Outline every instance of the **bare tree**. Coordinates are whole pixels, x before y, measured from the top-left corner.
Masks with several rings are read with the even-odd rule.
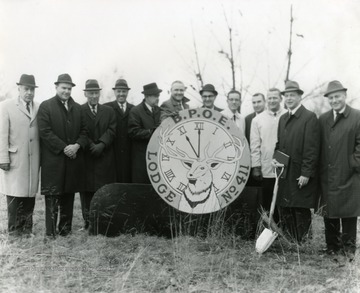
[[[285,84],[289,79],[290,69],[291,65],[292,49],[292,34],[293,20],[294,22],[292,11],[292,6],[291,4],[290,13],[290,34],[289,41],[288,56],[288,62],[286,75],[285,80]]]

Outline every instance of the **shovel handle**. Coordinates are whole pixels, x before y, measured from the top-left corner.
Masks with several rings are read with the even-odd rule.
[[[270,209],[269,220],[269,228],[271,225],[271,223],[273,219],[273,216],[275,208],[277,197],[278,189],[278,185],[279,179],[282,174],[284,170],[284,167],[280,167],[281,169],[278,176],[275,168],[274,172],[275,176],[275,182],[273,191],[273,195]]]

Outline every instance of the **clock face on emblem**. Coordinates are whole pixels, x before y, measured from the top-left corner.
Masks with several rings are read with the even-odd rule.
[[[204,108],[179,111],[179,116],[166,118],[152,136],[147,149],[147,167],[149,178],[157,193],[169,204],[181,211],[189,213],[200,214],[215,212],[228,205],[238,197],[245,186],[250,170],[250,158],[248,146],[245,137],[232,121],[218,112]]]

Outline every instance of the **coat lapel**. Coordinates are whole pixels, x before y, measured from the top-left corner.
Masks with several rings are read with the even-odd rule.
[[[23,104],[20,100],[20,98],[18,98],[17,102],[17,106],[20,111],[23,112],[31,121],[31,117],[32,118],[30,114],[27,110]]]
[[[95,119],[95,125],[97,125],[100,119],[103,114],[103,109],[102,105],[98,104],[97,109],[97,111]]]

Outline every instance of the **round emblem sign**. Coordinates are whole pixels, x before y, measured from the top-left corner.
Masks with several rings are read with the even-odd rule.
[[[249,176],[250,168],[250,158],[248,145],[244,136],[236,126],[234,122],[218,112],[204,108],[182,110],[178,116],[169,117],[163,121],[153,134],[147,148],[146,158],[148,175],[153,186],[159,195],[170,205],[183,212],[197,214],[203,214],[218,211],[233,202],[241,193]]]

